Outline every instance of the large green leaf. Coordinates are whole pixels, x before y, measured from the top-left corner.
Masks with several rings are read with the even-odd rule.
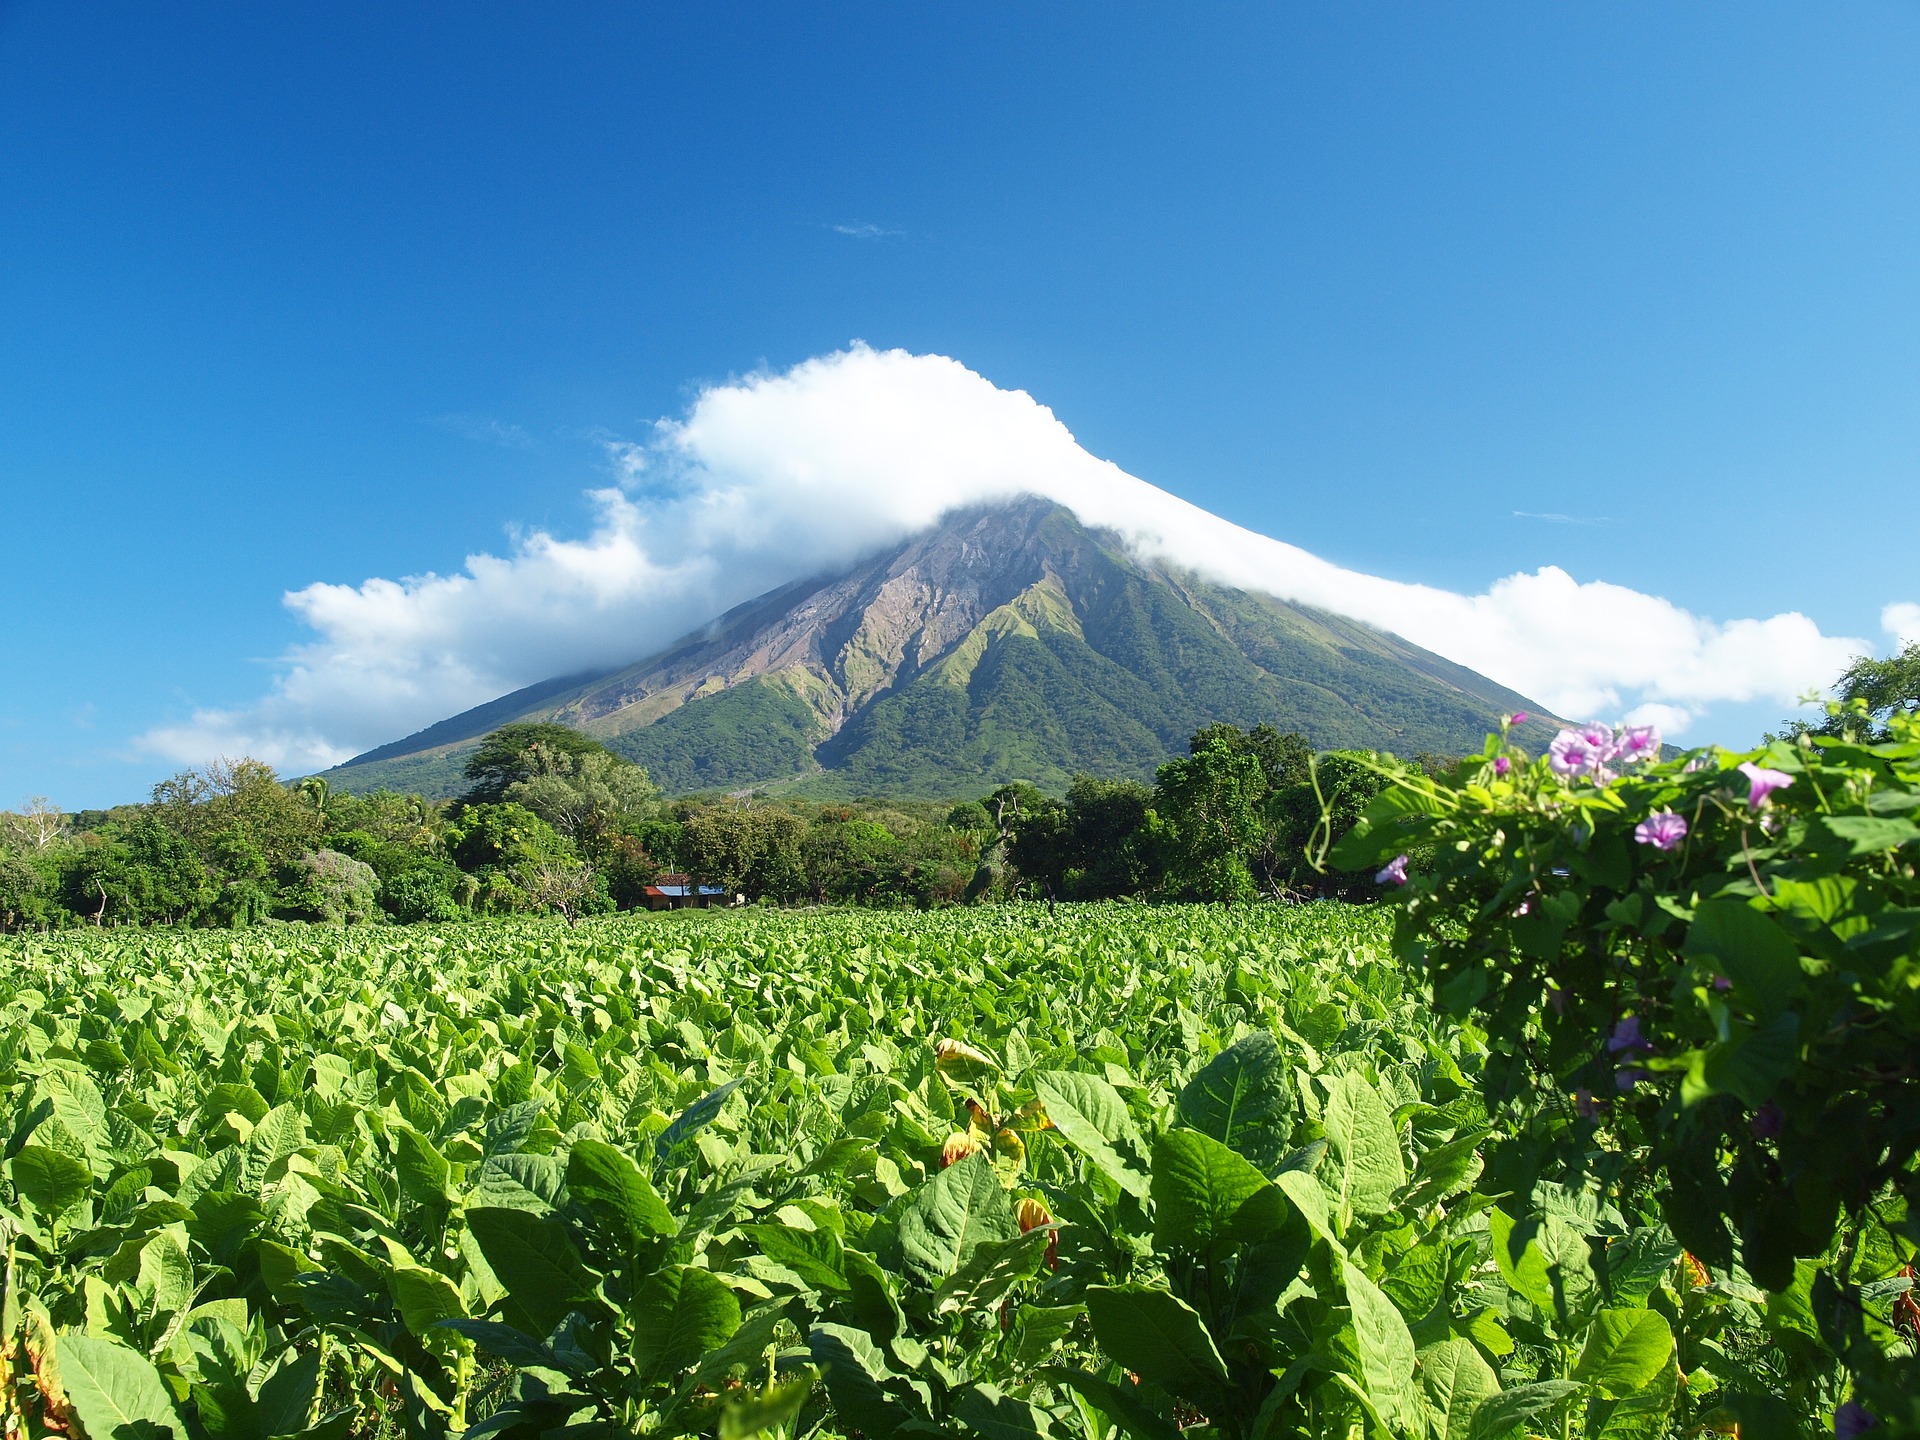
[[[402,1123],[389,1127],[395,1146],[395,1168],[403,1191],[416,1202],[427,1204],[442,1204],[446,1201],[450,1164],[431,1141],[410,1126]]]
[[[1595,1315],[1571,1378],[1588,1384],[1600,1397],[1617,1400],[1636,1393],[1650,1385],[1674,1355],[1674,1339],[1666,1318],[1656,1311],[1645,1309],[1606,1309]]]
[[[1328,1176],[1339,1212],[1367,1216],[1379,1215],[1391,1208],[1395,1194],[1408,1181],[1398,1135],[1390,1112],[1376,1087],[1351,1070],[1333,1085],[1325,1106],[1323,1121],[1332,1159]]]
[[[1155,1239],[1159,1249],[1174,1253],[1202,1253],[1233,1240],[1258,1238],[1259,1230],[1277,1228],[1287,1213],[1279,1192],[1249,1161],[1219,1141],[1194,1129],[1172,1129],[1160,1136],[1153,1149],[1151,1193],[1155,1208]],[[1251,1203],[1259,1213],[1245,1225],[1240,1224],[1240,1216]],[[1264,1226],[1252,1224],[1253,1219],[1265,1220]]]
[[[1420,1413],[1413,1381],[1415,1350],[1411,1334],[1397,1308],[1356,1265],[1342,1259],[1343,1283],[1351,1310],[1365,1388],[1377,1411],[1391,1423],[1414,1426]]]
[[[523,1313],[531,1333],[544,1337],[591,1294],[593,1280],[562,1223],[521,1209],[483,1208],[467,1211],[467,1223],[491,1270]]]
[[[1135,1385],[1126,1381],[1113,1382],[1079,1369],[1060,1367],[1043,1372],[1049,1377],[1077,1391],[1135,1440],[1180,1440],[1181,1432],[1176,1424],[1148,1406],[1138,1393]]]
[[[57,1221],[90,1198],[94,1182],[92,1165],[80,1157],[44,1146],[31,1144],[22,1148],[8,1164],[15,1188],[30,1201],[36,1211],[48,1221]]]
[[[280,1440],[300,1434],[311,1426],[321,1393],[323,1352],[315,1348],[296,1355],[288,1353],[260,1386],[256,1421],[260,1434],[271,1440]]]
[[[1499,1440],[1518,1435],[1524,1422],[1554,1407],[1581,1390],[1579,1383],[1568,1380],[1547,1380],[1516,1387],[1486,1399],[1476,1410],[1467,1440]]]
[[[247,1190],[258,1190],[276,1164],[300,1150],[306,1142],[306,1122],[300,1107],[289,1102],[276,1106],[260,1119],[248,1141],[242,1183]]]
[[[1031,1077],[1034,1088],[1056,1130],[1113,1180],[1140,1199],[1148,1192],[1149,1178],[1115,1148],[1116,1143],[1138,1140],[1136,1127],[1122,1097],[1104,1078],[1078,1072],[1042,1071]]]
[[[1799,1061],[1799,1014],[1785,1010],[1755,1030],[1739,1025],[1728,1038],[1713,1045],[1704,1053],[1697,1071],[1688,1075],[1682,1087],[1682,1099],[1690,1104],[1715,1093],[1732,1093],[1754,1109],[1764,1104]]]
[[[829,1394],[838,1415],[847,1426],[874,1437],[894,1436],[904,1424],[920,1416],[887,1387],[892,1374],[882,1353],[871,1337],[859,1329],[830,1323],[814,1325],[808,1340],[812,1361],[824,1370]]]
[[[831,1230],[805,1230],[783,1225],[762,1224],[742,1227],[767,1258],[789,1270],[815,1291],[836,1291],[849,1289],[844,1246],[839,1236]]]
[[[58,1338],[56,1350],[60,1377],[73,1411],[90,1440],[155,1440],[165,1431],[185,1438],[187,1432],[179,1419],[171,1393],[156,1368],[147,1358],[116,1341],[68,1333]]]
[[[1055,1230],[1040,1227],[1006,1240],[987,1242],[977,1247],[960,1269],[936,1290],[931,1301],[934,1314],[985,1308],[999,1304],[1018,1283],[1038,1271]]]
[[[957,1272],[980,1244],[1016,1238],[1020,1233],[1017,1218],[998,1177],[985,1155],[976,1151],[947,1167],[922,1186],[912,1207],[901,1217],[899,1237],[908,1273],[925,1285],[936,1286]]]
[[[1337,1252],[1342,1248],[1328,1212],[1326,1192],[1317,1179],[1304,1170],[1282,1170],[1274,1179],[1274,1186],[1284,1194],[1317,1237],[1326,1242]]]
[[[446,1320],[466,1317],[466,1311],[458,1288],[445,1276],[421,1266],[397,1263],[391,1269],[388,1279],[389,1290],[409,1331],[417,1337],[427,1338],[433,1327]]]
[[[666,1377],[696,1364],[706,1352],[726,1342],[741,1325],[740,1305],[730,1289],[708,1270],[684,1265],[667,1268],[648,1278],[636,1297],[632,1312],[634,1358],[644,1375]]]
[[[1029,1401],[1008,1393],[990,1382],[976,1382],[959,1393],[953,1412],[975,1432],[989,1440],[1033,1440],[1052,1434],[1050,1416]]]
[[[1683,948],[1686,954],[1713,960],[1732,983],[1735,997],[1764,1023],[1786,1009],[1806,988],[1795,941],[1771,919],[1739,899],[1710,899],[1698,905]]]
[[[576,1140],[569,1155],[566,1171],[568,1193],[574,1201],[585,1204],[617,1227],[616,1232],[630,1248],[677,1233],[678,1225],[642,1170],[625,1152],[603,1142],[585,1137]]]
[[[1501,1391],[1498,1378],[1470,1340],[1455,1337],[1420,1351],[1417,1355],[1421,1385],[1430,1407],[1436,1440],[1469,1440],[1474,1414],[1484,1402]]]
[[[1178,1100],[1178,1115],[1184,1123],[1217,1139],[1244,1156],[1265,1173],[1270,1173],[1285,1155],[1295,1103],[1283,1055],[1273,1034],[1258,1030],[1219,1053],[1182,1088]]]
[[[1220,1395],[1228,1377],[1225,1363],[1196,1311],[1167,1291],[1136,1285],[1118,1287],[1092,1286],[1084,1298],[1094,1333],[1102,1351],[1121,1366],[1163,1386],[1177,1397],[1206,1406]]]
[[[1676,1359],[1670,1358],[1662,1370],[1650,1383],[1616,1401],[1599,1403],[1592,1408],[1588,1433],[1596,1440],[1660,1440],[1668,1434],[1668,1422],[1678,1397],[1679,1379]]]

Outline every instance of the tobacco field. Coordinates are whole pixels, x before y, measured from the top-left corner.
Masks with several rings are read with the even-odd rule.
[[[8,941],[0,986],[0,1088],[11,1116],[4,1174],[6,1428],[10,1435],[249,1440],[383,1434],[568,1439],[625,1434],[1140,1437],[1655,1435],[1728,1425],[1720,1388],[1819,1384],[1818,1346],[1766,1342],[1767,1294],[1686,1255],[1655,1215],[1621,1214],[1592,1188],[1541,1177],[1519,1203],[1486,1178],[1477,1032],[1440,1014],[1389,952],[1381,907],[1019,907],[924,914],[725,915],[436,928],[83,933]]]

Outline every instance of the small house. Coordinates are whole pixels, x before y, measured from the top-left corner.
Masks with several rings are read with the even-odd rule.
[[[643,892],[644,903],[649,910],[660,910],[695,907],[704,907],[726,903],[727,894],[721,887],[695,883],[689,875],[681,873],[669,873],[658,876],[653,884],[646,886]]]

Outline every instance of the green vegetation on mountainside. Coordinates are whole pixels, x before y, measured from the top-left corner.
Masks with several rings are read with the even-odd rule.
[[[735,789],[803,775],[813,768],[813,747],[822,729],[818,716],[791,688],[758,676],[742,684],[688,702],[645,727],[607,738],[608,748],[641,766],[668,794]]]

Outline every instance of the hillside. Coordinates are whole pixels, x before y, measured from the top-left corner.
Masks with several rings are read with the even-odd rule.
[[[642,765],[668,793],[771,785],[816,794],[959,795],[1020,777],[1057,790],[1077,771],[1146,777],[1203,725],[1217,721],[1299,730],[1317,746],[1459,753],[1476,748],[1502,712],[1539,707],[1471,671],[1363,624],[1137,560],[1114,536],[1086,529],[1065,507],[1032,499],[949,515],[937,526],[839,576],[788,585],[737,608],[663,652],[616,671],[547,680],[451,718],[327,772],[334,783],[359,791],[388,785],[440,796],[458,792],[463,758],[479,735],[511,719],[553,719],[581,728]]]

